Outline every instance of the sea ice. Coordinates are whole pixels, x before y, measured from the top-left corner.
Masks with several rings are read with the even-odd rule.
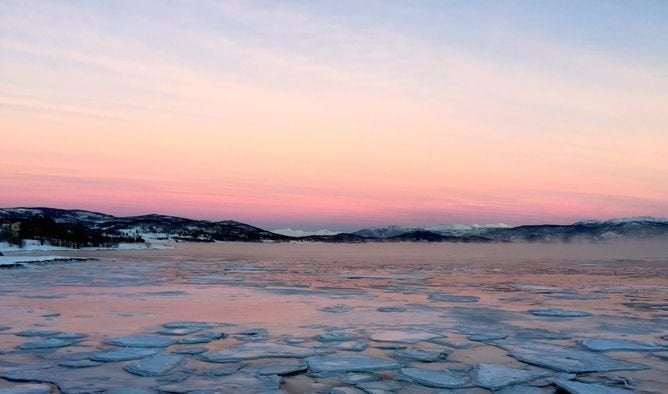
[[[508,386],[526,382],[551,375],[549,372],[543,371],[531,370],[527,369],[511,368],[503,365],[495,364],[488,364],[484,363],[476,365],[473,371],[473,378],[476,385],[495,391]]]
[[[171,329],[199,328],[206,329],[204,328],[209,328],[213,325],[209,322],[189,321],[170,321],[172,322],[167,322],[162,325],[164,328]]]
[[[83,359],[81,360],[65,360],[59,363],[59,366],[71,368],[84,368],[95,367],[101,365],[101,363],[93,361],[87,359]]]
[[[191,355],[200,354],[205,352],[209,350],[208,348],[204,347],[191,347],[185,346],[177,348],[169,350],[173,353],[178,354],[187,354]]]
[[[353,387],[347,387],[343,386],[345,387],[333,387],[329,392],[329,394],[361,394],[365,393],[363,391]]]
[[[222,333],[216,332],[202,332],[204,333],[199,333],[186,337],[178,339],[178,343],[183,344],[199,344],[208,343],[214,340],[220,339],[225,337],[226,335]]]
[[[376,381],[360,383],[356,386],[366,392],[374,394],[377,393],[390,393],[395,392],[401,388],[401,384],[399,382],[392,380],[380,380]]]
[[[165,375],[178,366],[183,361],[184,357],[179,355],[164,355],[160,354],[140,360],[128,365],[124,369],[128,372],[139,376],[148,377],[153,377]]]
[[[583,347],[589,350],[602,352],[609,351],[655,351],[668,350],[668,348],[654,343],[622,339],[611,339],[593,338],[591,339],[586,339],[579,342]]]
[[[316,345],[316,348],[336,349],[346,351],[353,351],[358,352],[363,351],[368,348],[368,343],[364,341],[360,340],[354,341],[330,342],[323,342]]]
[[[249,365],[243,368],[242,372],[246,373],[264,375],[286,375],[307,370],[307,364],[300,360],[295,360],[293,361],[285,361],[269,362]]]
[[[403,307],[380,307],[376,309],[379,312],[405,312],[407,308]]]
[[[353,339],[354,335],[344,331],[328,331],[330,332],[323,333],[314,338],[321,342],[345,341]]]
[[[52,387],[46,384],[40,383],[29,383],[27,384],[21,384],[16,386],[10,387],[0,387],[0,394],[49,394],[53,392]]]
[[[331,306],[326,306],[319,308],[320,311],[332,313],[344,313],[349,312],[353,310],[353,308],[349,306],[340,304],[335,305]]]
[[[115,362],[135,360],[155,355],[159,353],[162,349],[154,348],[123,348],[119,349],[115,349],[92,354],[89,358],[94,361],[107,362]]]
[[[48,338],[32,342],[24,343],[16,347],[21,350],[35,350],[56,348],[69,346],[74,343],[71,341],[64,340],[53,338]]]
[[[397,350],[393,355],[393,357],[403,359],[409,359],[424,362],[433,362],[446,357],[447,353],[443,351],[439,351],[428,349],[412,348],[410,349]]]
[[[184,327],[180,328],[163,328],[157,331],[158,334],[166,335],[179,336],[189,335],[200,331],[204,329],[203,327]]]
[[[598,372],[604,372],[622,370],[635,370],[648,369],[645,365],[614,359],[601,354],[574,348],[534,342],[529,343],[506,340],[500,340],[492,343],[510,352],[511,356],[523,362],[559,371],[571,373]]]
[[[128,336],[106,339],[105,343],[117,346],[128,347],[157,348],[167,347],[177,342],[170,337],[158,335],[135,335],[133,336]]]
[[[370,339],[374,341],[385,342],[414,343],[431,340],[442,336],[433,333],[420,330],[408,329],[404,330],[381,330],[371,331],[370,335]]]
[[[408,379],[420,384],[431,387],[453,389],[471,387],[470,381],[467,375],[459,371],[443,370],[432,370],[413,368],[401,368],[401,374]]]
[[[339,380],[343,383],[347,384],[356,385],[362,383],[380,380],[382,378],[378,374],[374,373],[362,373],[350,372],[352,373],[347,373],[339,377]]]
[[[597,384],[590,384],[573,381],[565,380],[556,380],[555,385],[569,393],[574,394],[629,394],[633,391],[624,389],[605,386]]]
[[[281,378],[277,376],[254,376],[242,373],[235,373],[230,375],[213,378],[208,377],[192,376],[184,382],[164,385],[158,388],[162,391],[172,393],[206,394],[225,393],[245,394],[264,393],[269,393],[280,388]]]
[[[432,301],[456,302],[478,302],[480,298],[476,296],[460,295],[451,294],[439,292],[436,292],[429,294],[428,298]]]
[[[337,354],[335,355],[329,355],[308,357],[306,360],[309,370],[317,373],[346,372],[359,372],[398,369],[401,365],[393,361],[361,355],[347,355]]]
[[[16,333],[15,335],[19,336],[28,337],[49,337],[57,335],[63,333],[62,331],[46,330],[42,330],[28,329],[30,330],[26,330]]]
[[[204,361],[224,363],[229,362],[237,362],[247,360],[270,358],[302,358],[328,352],[322,349],[313,349],[288,345],[269,343],[243,343],[228,347],[220,351],[211,351],[204,353],[200,356]]]
[[[542,308],[538,309],[532,309],[527,312],[537,316],[556,317],[582,317],[591,316],[592,314],[588,312],[583,311],[571,310],[567,310],[555,308]]]

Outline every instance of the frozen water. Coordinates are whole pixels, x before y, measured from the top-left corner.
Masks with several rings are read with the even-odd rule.
[[[27,384],[20,384],[13,387],[0,387],[0,394],[50,394],[53,392],[52,387],[46,384],[36,383],[31,383]]]
[[[307,368],[307,364],[300,360],[296,360],[294,361],[287,361],[269,362],[256,364],[252,364],[242,369],[242,372],[246,373],[264,375],[286,375],[301,371],[305,371]]]
[[[176,343],[176,340],[166,336],[154,335],[136,335],[132,336],[128,336],[113,338],[105,340],[105,343],[117,346],[126,347],[158,348],[168,347],[169,346]]]
[[[508,386],[526,382],[551,375],[547,372],[534,370],[514,368],[496,364],[477,364],[473,371],[473,379],[475,384],[482,387],[495,391]]]
[[[335,372],[359,372],[397,369],[402,366],[397,363],[389,360],[359,355],[349,355],[338,354],[334,355],[316,356],[306,358],[306,362],[310,371],[330,373]]]
[[[647,366],[615,359],[599,354],[579,349],[540,343],[536,342],[530,343],[526,343],[504,340],[493,342],[507,351],[515,358],[523,362],[559,371],[573,373],[596,372],[603,372],[623,370],[637,370],[649,368]]]
[[[326,350],[308,348],[272,343],[244,343],[231,346],[220,351],[210,351],[202,354],[201,357],[204,361],[223,363],[230,362],[237,362],[245,360],[272,358],[302,358],[314,355],[326,353]]]
[[[624,389],[605,386],[597,384],[592,384],[582,383],[574,381],[562,380],[558,380],[554,383],[560,388],[571,394],[630,394],[634,391]]]
[[[115,349],[92,354],[89,358],[94,361],[107,362],[115,362],[135,360],[155,355],[159,353],[162,349],[152,348],[123,348],[119,349]]]
[[[347,341],[354,338],[354,335],[350,333],[342,331],[328,331],[330,332],[322,333],[315,338],[319,341],[324,342],[343,341]]]
[[[588,312],[583,311],[571,310],[566,310],[555,308],[545,308],[541,309],[532,309],[527,312],[537,316],[558,317],[582,317],[591,316],[592,314]]]
[[[401,371],[402,376],[423,385],[431,387],[452,389],[459,388],[464,388],[472,386],[468,377],[466,374],[459,371],[443,370],[432,370],[413,368],[403,368]]]
[[[183,361],[184,357],[179,355],[167,355],[159,354],[135,362],[124,367],[124,369],[133,374],[146,377],[152,377],[161,376],[166,374],[178,366]]]
[[[369,338],[374,341],[385,342],[414,343],[430,340],[441,337],[441,335],[419,330],[409,329],[401,330],[398,329],[394,330],[381,330],[371,331]]]
[[[668,350],[668,347],[661,346],[653,343],[622,339],[608,339],[590,338],[579,341],[579,343],[584,347],[589,350],[602,352],[609,351],[655,351]]]
[[[428,295],[429,300],[435,301],[454,302],[478,302],[480,297],[474,296],[462,295],[458,295],[443,293],[432,293]]]
[[[447,353],[444,351],[439,351],[427,349],[413,348],[407,349],[397,350],[393,355],[393,357],[402,359],[407,359],[419,361],[424,362],[432,362],[437,361],[446,357]]]
[[[74,343],[71,341],[64,340],[53,338],[44,339],[32,342],[24,343],[16,347],[21,350],[30,350],[49,349],[69,346]]]

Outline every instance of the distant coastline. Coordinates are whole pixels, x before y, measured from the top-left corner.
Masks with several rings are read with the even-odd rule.
[[[634,217],[599,221],[595,220],[583,221],[567,225],[550,224],[510,226],[502,224],[492,225],[447,225],[418,227],[393,226],[369,228],[349,233],[297,236],[274,233],[255,226],[231,220],[221,221],[198,220],[157,214],[123,217],[89,211],[39,207],[35,208],[0,208],[0,242],[20,247],[28,243],[69,248],[96,247],[115,247],[119,245],[144,244],[148,242],[212,242],[221,241],[244,242],[322,242],[345,243],[384,242],[445,242],[468,243],[523,242],[600,242],[613,239],[668,239],[668,219],[652,217]]]

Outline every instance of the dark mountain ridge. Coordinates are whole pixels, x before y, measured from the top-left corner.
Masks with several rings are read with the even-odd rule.
[[[198,220],[166,215],[155,214],[121,217],[90,211],[38,207],[34,208],[10,208],[0,209],[0,240],[45,239],[52,243],[71,243],[72,233],[77,233],[75,245],[91,245],[124,242],[142,242],[150,239],[201,242],[226,241],[247,242],[283,242],[292,241],[346,243],[377,242],[452,242],[475,243],[504,242],[598,242],[613,239],[659,239],[668,240],[668,219],[649,217],[624,218],[601,221],[584,221],[566,225],[524,225],[513,227],[500,224],[483,226],[447,225],[424,227],[410,227],[394,226],[364,229],[353,233],[344,233],[333,235],[314,235],[299,237],[292,237],[275,233],[247,224],[231,220],[217,221]]]

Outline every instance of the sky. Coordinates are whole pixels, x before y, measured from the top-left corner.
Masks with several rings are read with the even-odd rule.
[[[485,223],[567,223],[582,219],[645,215],[668,216],[668,1],[445,1],[143,1],[139,0],[63,1],[0,0],[0,205],[79,208],[121,215],[160,213],[214,220],[234,219],[266,227],[345,230],[390,224]]]

